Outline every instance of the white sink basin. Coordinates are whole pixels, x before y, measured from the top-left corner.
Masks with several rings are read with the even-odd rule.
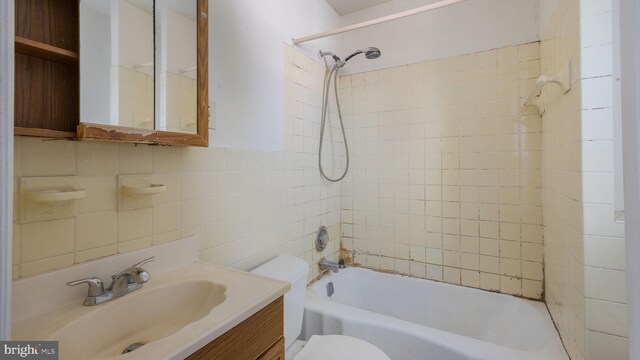
[[[53,279],[57,274],[47,275],[45,281],[37,282],[49,286],[44,290],[25,283],[19,286],[29,305],[20,311],[23,315],[29,308],[31,316],[23,317],[13,323],[13,340],[40,340],[59,341],[59,356],[60,360],[119,359],[125,360],[142,359],[183,359],[223,334],[284,294],[290,287],[288,283],[266,279],[246,273],[200,262],[196,262],[156,276],[151,270],[152,279],[141,289],[106,303],[94,306],[82,306],[84,293],[79,294],[65,302],[55,303],[56,294],[71,291],[64,283],[75,277],[67,276]],[[122,354],[123,350],[135,343],[145,344],[126,354]],[[37,291],[45,291],[42,295]],[[16,297],[13,301],[21,301]]]
[[[51,338],[60,341],[59,351],[65,358],[80,359],[111,357],[121,355],[124,349],[135,343],[147,344],[164,338],[173,334],[188,325],[205,317],[218,305],[224,302],[226,287],[209,281],[190,281],[151,289],[145,291],[139,290],[123,297],[95,307],[52,334]]]

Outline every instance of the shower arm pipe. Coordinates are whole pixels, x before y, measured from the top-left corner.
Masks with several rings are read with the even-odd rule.
[[[375,19],[366,21],[329,31],[323,32],[316,34],[298,38],[294,38],[292,41],[294,45],[335,35],[360,29],[399,19],[444,7],[452,5],[467,0],[444,0],[442,1],[424,6]]]

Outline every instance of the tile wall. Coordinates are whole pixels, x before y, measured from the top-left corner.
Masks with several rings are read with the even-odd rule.
[[[190,77],[169,72],[164,72],[160,76],[162,98],[161,103],[165,105],[160,108],[159,121],[159,125],[161,130],[187,133],[197,133],[197,116],[196,112],[197,106],[197,81]],[[190,74],[195,76],[195,72],[190,72]]]
[[[340,185],[322,183],[317,170],[317,144],[319,136],[319,116],[324,66],[285,45],[286,71],[286,130],[284,136],[286,147],[282,152],[242,151],[212,147],[208,148],[155,147],[142,145],[78,142],[21,137],[15,137],[15,187],[13,278],[30,276],[98,258],[143,248],[193,235],[197,236],[200,244],[200,257],[204,260],[245,269],[258,265],[279,253],[289,253],[308,260],[312,270],[310,276],[317,276],[317,260],[325,256],[336,262],[340,236]],[[19,177],[77,176],[79,186],[89,191],[89,197],[79,202],[79,215],[72,218],[19,225],[18,192]],[[132,211],[117,211],[117,178],[118,174],[153,174],[154,182],[167,184],[167,193],[156,196],[152,208]],[[329,226],[331,242],[322,254],[312,248],[315,232],[320,225]],[[331,135],[327,140],[328,162],[331,157]]]
[[[342,190],[342,226],[344,247],[355,252],[355,262],[371,268],[395,271],[425,278],[538,299],[543,298],[543,250],[541,160],[541,121],[535,110],[520,105],[540,72],[539,43],[528,44],[342,77],[341,85],[352,153],[352,171]]]
[[[581,158],[579,142],[581,134],[581,116],[580,112],[581,82],[576,76],[572,81],[573,90],[562,96],[557,88],[550,86],[545,89],[542,97],[546,112],[543,117],[544,199],[545,247],[545,298],[552,316],[559,330],[566,348],[572,359],[584,359],[584,317],[585,307],[583,293],[583,282],[584,276],[583,255],[581,191]],[[560,1],[541,44],[542,68],[545,73],[557,73],[572,60],[575,73],[580,72],[580,45],[579,0]]]
[[[543,117],[543,170],[545,242],[545,295],[549,309],[572,359],[627,359],[627,321],[624,222],[616,221],[614,206],[613,131],[613,100],[612,17],[610,0],[561,0],[544,34],[541,48],[543,73],[550,74],[558,73],[571,59],[574,75],[572,91],[562,96],[557,88],[552,86],[545,88],[542,98],[546,111]]]
[[[614,118],[613,104],[614,100],[613,57],[613,29],[612,0],[582,0],[580,12],[582,28],[581,39],[581,79],[582,98],[581,115],[582,119],[581,134],[582,160],[582,190],[584,234],[585,298],[586,354],[588,359],[628,360],[627,283],[624,221],[617,218],[614,206]]]
[[[112,124],[119,124],[120,126],[141,128],[144,129],[153,129],[154,99],[154,80],[153,76],[122,66],[113,66],[111,71],[113,75],[111,83],[113,96],[112,103],[115,103],[117,111],[112,111],[112,116],[118,116],[112,120]]]

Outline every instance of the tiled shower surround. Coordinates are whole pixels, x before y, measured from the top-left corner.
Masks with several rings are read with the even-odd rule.
[[[541,168],[541,120],[534,108],[526,108],[521,105],[540,73],[540,49],[538,42],[342,77],[341,90],[352,157],[351,172],[342,187],[342,216],[343,246],[354,254],[354,261],[363,266],[537,299],[543,298],[543,250]]]
[[[573,61],[573,90],[561,97],[557,88],[549,87],[543,92],[542,101],[547,105],[543,118],[543,134],[545,254],[545,300],[569,354],[573,360],[628,360],[628,339],[625,240],[624,222],[616,219],[614,207],[614,141],[612,21],[612,0],[560,0],[543,36],[541,51],[543,72],[553,74],[567,66],[568,60]]]

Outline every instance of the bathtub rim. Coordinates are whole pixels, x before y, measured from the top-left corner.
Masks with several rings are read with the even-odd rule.
[[[403,278],[427,281],[437,285],[457,288],[461,287],[472,290],[480,291],[489,294],[514,298],[519,301],[525,301],[537,308],[544,306],[543,320],[549,331],[543,345],[535,350],[522,350],[463,335],[416,323],[380,313],[333,301],[317,293],[322,291],[320,284],[329,278],[341,275],[326,272],[317,277],[307,286],[305,312],[309,309],[317,312],[324,316],[329,308],[337,308],[339,313],[346,314],[345,319],[357,320],[363,318],[352,314],[358,314],[380,319],[386,321],[397,322],[419,330],[427,329],[428,340],[438,345],[456,352],[460,352],[459,348],[438,340],[444,338],[456,343],[466,344],[465,348],[470,351],[474,348],[482,347],[492,352],[486,356],[495,356],[494,352],[501,352],[510,354],[520,359],[547,359],[543,356],[551,356],[555,359],[569,360],[565,345],[560,335],[556,324],[551,316],[547,304],[542,300],[538,300],[477,288],[417,277],[408,274],[367,268],[362,266],[350,266],[345,270],[368,271],[378,275],[394,277],[399,275]],[[471,352],[464,351],[465,355],[471,356]],[[399,328],[402,332],[406,333],[403,328]],[[514,359],[508,356],[504,359]],[[549,330],[552,325],[553,331]],[[304,330],[307,325],[303,325]],[[493,359],[489,357],[485,359]]]

